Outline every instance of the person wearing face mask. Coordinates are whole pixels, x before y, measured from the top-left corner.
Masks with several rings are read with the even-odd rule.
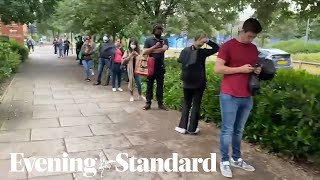
[[[189,133],[191,134],[195,134],[199,133],[198,123],[200,116],[200,107],[207,80],[206,77],[206,58],[218,52],[219,46],[215,43],[207,38],[207,34],[201,33],[195,37],[195,41],[193,45],[182,50],[182,51],[177,61],[182,64],[182,69],[181,78],[183,82],[184,101],[183,106],[182,113],[180,121],[179,126],[175,128],[176,131],[183,134]],[[205,43],[212,47],[212,49],[201,48]],[[191,116],[189,117],[191,107],[192,107]],[[188,127],[189,118],[190,118],[190,122]]]
[[[129,42],[129,45],[128,50],[124,55],[122,64],[127,66],[127,70],[129,82],[128,83],[128,88],[130,92],[131,97],[130,98],[130,102],[133,102],[134,100],[133,86],[134,86],[133,82],[135,81],[137,88],[139,96],[138,95],[138,100],[141,100],[142,98],[142,94],[141,81],[140,76],[135,74],[134,72],[136,67],[137,60],[137,56],[140,55],[140,49],[138,41],[134,38],[131,38]]]
[[[162,36],[163,31],[163,27],[160,25],[156,25],[153,29],[153,35],[155,36],[146,39],[145,41],[143,54],[149,55],[149,56],[154,58],[155,60],[154,74],[152,76],[148,77],[147,84],[146,100],[147,100],[146,104],[143,109],[148,111],[151,107],[151,103],[153,98],[153,93],[154,81],[156,81],[157,85],[156,95],[159,109],[164,110],[168,110],[163,101],[163,89],[164,83],[165,67],[164,63],[165,53],[168,49],[168,40]]]

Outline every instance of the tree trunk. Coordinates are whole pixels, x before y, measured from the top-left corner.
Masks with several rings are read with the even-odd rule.
[[[55,32],[56,31],[52,30],[52,34],[53,40],[55,37]]]

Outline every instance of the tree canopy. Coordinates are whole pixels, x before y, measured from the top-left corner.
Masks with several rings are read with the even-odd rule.
[[[37,20],[42,20],[48,18],[55,10],[55,6],[59,0],[0,0],[0,18],[2,22],[7,24],[12,22],[13,21],[17,23],[32,23]]]
[[[64,0],[59,2],[55,13],[49,22],[50,27],[63,31],[89,33],[108,33],[114,36],[118,34],[122,36],[138,36],[149,33],[154,24],[163,24],[166,28],[166,33],[173,33],[178,34],[185,32],[192,36],[200,31],[213,34],[214,30],[220,30],[224,28],[227,23],[236,21],[239,12],[250,6],[255,10],[254,17],[258,18],[262,24],[265,30],[269,31],[276,28],[276,24],[287,19],[295,19],[303,17],[299,19],[313,18],[317,17],[320,8],[318,1],[304,0],[293,0],[289,1],[279,0],[216,0],[212,1],[204,0],[110,0]],[[53,0],[48,0],[48,2],[57,2]]]

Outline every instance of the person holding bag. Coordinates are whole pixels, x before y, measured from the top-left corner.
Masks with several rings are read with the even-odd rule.
[[[252,43],[259,33],[262,32],[262,27],[259,21],[253,18],[249,18],[244,22],[238,38],[235,38],[228,41],[221,46],[215,66],[215,73],[224,75],[221,83],[220,98],[221,119],[222,119],[220,135],[220,151],[221,155],[220,170],[222,175],[229,178],[233,177],[231,166],[251,172],[255,171],[255,168],[242,158],[241,145],[243,132],[253,106],[253,96],[255,92],[251,91],[259,88],[258,83],[258,77],[261,73],[262,68],[258,66],[259,60],[259,52],[255,44]],[[230,158],[229,150],[230,144],[232,148],[232,154]],[[267,67],[264,64],[263,67]]]
[[[134,86],[133,82],[135,81],[139,95],[138,100],[141,100],[142,98],[141,78],[140,77],[139,75],[135,74],[135,72],[137,61],[141,52],[140,49],[138,41],[134,38],[131,38],[129,42],[129,45],[128,50],[124,55],[122,64],[126,66],[127,66],[127,70],[129,82],[128,83],[128,88],[130,92],[131,96],[130,98],[130,102],[133,102],[134,100],[133,86]]]
[[[193,45],[182,50],[178,62],[182,64],[182,70],[181,79],[183,82],[184,100],[181,118],[180,121],[179,126],[175,128],[176,131],[182,134],[190,133],[195,134],[199,133],[198,123],[200,116],[200,107],[207,80],[206,77],[206,65],[205,65],[207,57],[208,57],[218,52],[219,46],[215,43],[207,38],[207,34],[201,33],[195,37],[195,41]],[[212,47],[212,49],[201,48],[205,43]],[[190,121],[189,127],[188,128],[189,117],[191,106],[192,106]]]
[[[151,76],[147,76],[147,82],[146,101],[146,105],[142,108],[145,110],[150,110],[153,97],[154,84],[155,80],[157,85],[156,94],[159,109],[163,110],[168,111],[168,109],[164,104],[163,97],[163,93],[165,72],[165,62],[164,64],[165,56],[165,52],[168,50],[169,46],[168,40],[164,37],[162,36],[164,28],[160,25],[155,25],[153,29],[153,36],[150,37],[145,40],[144,46],[144,50],[143,54],[154,59],[154,71]]]

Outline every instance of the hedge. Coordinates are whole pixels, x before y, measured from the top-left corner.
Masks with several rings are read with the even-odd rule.
[[[294,54],[299,53],[319,53],[320,51],[320,43],[310,42],[309,41],[306,45],[304,41],[296,40],[291,40],[289,41],[282,41],[272,45],[273,48],[277,48],[287,52],[290,53]]]
[[[0,45],[0,80],[2,80],[8,77],[13,73],[15,73],[17,68],[20,63],[26,60],[28,56],[28,52],[27,48],[20,44],[14,41],[11,41],[7,42],[1,42]]]
[[[13,51],[19,54],[20,56],[21,61],[23,62],[27,59],[29,54],[29,50],[22,44],[14,40],[11,40],[9,41],[10,47],[12,50]]]
[[[254,97],[254,107],[245,129],[244,134],[244,138],[250,142],[259,144],[272,152],[280,153],[295,158],[307,158],[311,157],[320,163],[320,97],[320,76],[308,74],[306,71],[284,70],[279,70],[276,77],[271,81],[262,83],[261,93]],[[213,73],[214,64],[211,63],[207,65],[207,71],[208,85],[204,95],[201,107],[201,115],[204,120],[208,122],[214,122],[220,128],[221,116],[219,102],[219,96],[221,76]],[[182,100],[183,96],[182,85],[180,78],[180,66],[175,59],[166,59],[166,69],[164,93],[164,100],[167,106],[176,110],[181,110]],[[142,86],[145,88],[145,84]]]

